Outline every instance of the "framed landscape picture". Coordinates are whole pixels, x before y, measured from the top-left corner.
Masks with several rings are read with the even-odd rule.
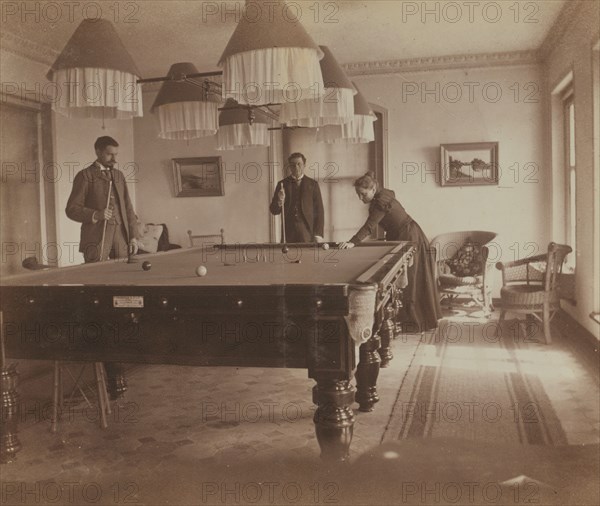
[[[481,142],[477,143],[445,144],[441,145],[440,154],[440,182],[442,186],[498,185],[499,181],[498,158],[498,142]]]
[[[175,195],[177,197],[193,197],[220,196],[224,195],[223,179],[222,170],[221,157],[196,157],[192,158],[177,158],[172,160],[173,164]]]

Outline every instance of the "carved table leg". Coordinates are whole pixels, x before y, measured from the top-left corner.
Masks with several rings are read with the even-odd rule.
[[[10,366],[2,368],[0,380],[1,384],[1,409],[0,426],[1,430],[0,443],[0,463],[6,463],[14,459],[14,456],[22,447],[18,437],[19,397],[17,390],[18,373],[16,368],[16,364],[11,364]]]
[[[380,367],[383,368],[387,367],[393,358],[390,345],[395,333],[396,327],[394,320],[395,311],[392,304],[388,304],[384,310],[384,319],[379,332],[381,340],[381,346],[379,350],[379,354],[381,358],[381,363]]]
[[[349,450],[352,439],[355,418],[351,406],[354,399],[354,390],[348,380],[341,380],[321,379],[317,378],[317,384],[313,389],[313,401],[318,407],[314,415],[316,434],[321,450],[321,457],[326,460],[335,461],[346,461],[349,457]]]
[[[374,404],[379,401],[376,386],[380,368],[381,359],[377,351],[380,345],[380,339],[378,334],[374,334],[371,338],[360,346],[359,357],[359,363],[356,370],[356,379],[357,389],[355,401],[359,403],[359,410],[365,412],[371,412],[374,408]]]
[[[403,330],[401,321],[403,313],[404,307],[400,295],[400,290],[396,295],[393,305],[394,309],[394,317],[395,325],[394,334],[394,338],[396,338],[402,334]]]

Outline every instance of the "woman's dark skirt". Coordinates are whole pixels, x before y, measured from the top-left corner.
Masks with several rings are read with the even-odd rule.
[[[387,240],[398,241],[409,241],[415,244],[416,250],[413,264],[408,271],[408,285],[403,292],[402,300],[404,308],[399,317],[403,333],[419,333],[437,328],[439,320],[442,316],[440,301],[435,275],[435,253],[431,250],[429,242],[417,222],[411,221],[401,229],[395,237],[387,236]]]

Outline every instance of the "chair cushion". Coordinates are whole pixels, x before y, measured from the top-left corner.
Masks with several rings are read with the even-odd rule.
[[[439,279],[440,285],[443,287],[473,286],[477,286],[482,284],[483,280],[482,276],[463,276],[461,277],[450,274],[440,274]]]
[[[500,292],[502,304],[505,304],[515,306],[537,306],[543,304],[546,299],[551,303],[558,303],[559,299],[556,293],[548,293],[544,291],[544,287],[540,285],[515,284],[502,287]]]
[[[149,253],[156,253],[158,250],[158,246],[159,240],[163,231],[163,225],[158,225],[147,224],[140,226],[139,231],[140,235],[140,239],[138,239],[139,249]]]
[[[446,261],[449,268],[452,274],[459,277],[474,276],[482,275],[484,264],[480,245],[477,244],[467,239],[457,252],[451,259]]]

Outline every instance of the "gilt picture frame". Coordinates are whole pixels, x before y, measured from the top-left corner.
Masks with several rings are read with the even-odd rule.
[[[478,142],[471,143],[441,144],[440,149],[440,186],[466,186],[499,185],[499,171],[498,160],[499,142]]]
[[[223,174],[221,157],[194,157],[192,158],[178,158],[172,159],[174,180],[175,197],[199,197],[224,196]]]

